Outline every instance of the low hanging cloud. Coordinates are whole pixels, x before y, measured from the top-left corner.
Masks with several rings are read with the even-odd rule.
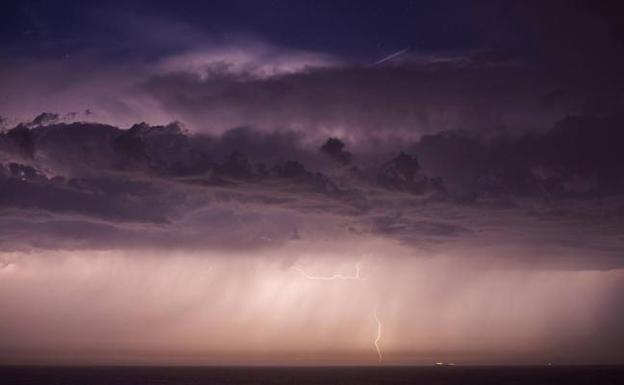
[[[463,132],[451,132],[429,135],[404,147],[405,152],[372,154],[347,151],[348,147],[336,137],[310,146],[310,139],[294,131],[265,132],[249,128],[232,129],[221,135],[191,134],[175,123],[165,126],[136,125],[129,129],[91,123],[28,124],[12,128],[0,136],[3,160],[0,174],[3,186],[0,201],[6,214],[2,218],[5,229],[3,249],[40,248],[64,249],[120,247],[143,248],[253,248],[321,238],[338,233],[355,239],[369,235],[392,239],[417,250],[439,250],[487,242],[495,245],[535,243],[547,249],[592,250],[592,258],[578,260],[571,265],[600,268],[620,265],[616,256],[623,248],[617,235],[624,218],[621,178],[621,154],[610,140],[618,117],[600,119],[567,117],[547,133],[515,136],[501,133],[491,137]],[[585,236],[571,243],[569,233],[583,231]],[[602,224],[593,231],[581,230],[597,220]],[[593,159],[589,164],[577,159]],[[601,208],[607,201],[609,209]]]

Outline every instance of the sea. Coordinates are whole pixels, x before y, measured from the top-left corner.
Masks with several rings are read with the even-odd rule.
[[[468,385],[493,384],[534,385],[549,384],[624,385],[624,366],[555,366],[533,367],[475,367],[471,366],[437,367],[240,367],[104,367],[0,366],[0,385],[24,385],[202,385],[261,385],[370,385],[374,384],[445,385],[457,384]]]

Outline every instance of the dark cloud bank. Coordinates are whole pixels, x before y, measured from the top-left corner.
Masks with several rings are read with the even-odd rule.
[[[382,148],[376,153],[349,148],[339,137],[312,144],[303,134],[291,131],[266,132],[247,127],[232,129],[220,135],[190,134],[176,123],[164,126],[136,125],[128,129],[88,122],[56,123],[58,116],[48,113],[1,133],[0,201],[4,229],[1,242],[3,249],[154,247],[179,248],[245,248],[293,241],[305,235],[310,219],[324,221],[349,234],[374,234],[395,239],[418,248],[438,248],[448,243],[476,241],[488,236],[495,243],[531,241],[555,247],[589,248],[605,257],[577,263],[602,268],[621,265],[622,240],[620,233],[624,219],[624,164],[622,116],[567,116],[545,133],[513,135],[501,130],[483,134],[466,131],[448,131],[424,136],[419,140],[395,145],[397,152]],[[583,232],[582,239],[570,239],[570,232]],[[482,235],[488,229],[495,229],[494,235]]]

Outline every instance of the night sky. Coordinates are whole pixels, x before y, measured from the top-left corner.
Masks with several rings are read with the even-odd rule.
[[[0,364],[333,365],[430,365],[438,361],[469,365],[530,364],[624,364],[624,11],[618,1],[141,1],[107,2],[89,1],[8,1],[0,7]]]

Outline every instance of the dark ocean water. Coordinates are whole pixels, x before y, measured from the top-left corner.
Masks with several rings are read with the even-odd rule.
[[[26,367],[0,367],[0,384],[5,385],[19,384],[76,385],[190,385],[198,384],[249,385],[263,384],[272,385],[348,385],[389,384],[438,385],[459,384],[471,385],[488,384],[529,384],[533,385],[550,384],[624,385],[624,367],[587,367],[392,367],[388,368],[366,367],[296,368],[220,367]]]

